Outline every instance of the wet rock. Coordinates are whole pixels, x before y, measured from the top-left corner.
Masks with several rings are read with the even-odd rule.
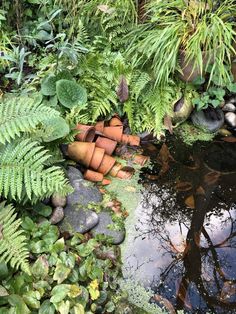
[[[102,195],[98,188],[92,183],[86,180],[80,179],[79,180],[75,180],[71,183],[74,189],[74,192],[67,196],[67,204],[70,205],[74,205],[78,204],[82,207],[87,208],[89,204],[99,204],[102,200]]]
[[[231,112],[235,112],[236,110],[236,108],[234,104],[232,103],[226,103],[222,109],[224,111]]]
[[[206,109],[201,111],[194,111],[191,116],[191,119],[194,125],[200,128],[202,128],[209,132],[213,133],[220,129],[224,123],[224,116],[223,111],[219,108],[215,109],[209,108]]]
[[[231,97],[228,102],[235,104],[236,104],[236,97]]]
[[[125,231],[123,230],[115,230],[115,228],[116,224],[113,221],[110,213],[108,212],[102,212],[98,214],[99,219],[99,223],[93,228],[92,232],[93,236],[97,235],[98,234],[102,234],[111,237],[111,243],[114,244],[119,244],[124,241],[125,235]]]
[[[230,136],[233,134],[228,130],[223,128],[221,129],[220,129],[218,133],[223,136]]]
[[[60,222],[64,217],[64,211],[63,207],[57,206],[59,207],[56,207],[53,211],[51,218],[50,216],[50,221],[52,224],[56,224]]]
[[[97,225],[99,220],[98,215],[93,211],[88,209],[84,209],[80,207],[77,205],[67,205],[64,210],[65,217],[59,227],[62,232],[68,231],[71,235],[75,232],[83,233],[82,234],[87,232]]]
[[[232,112],[227,112],[225,115],[225,119],[228,124],[232,127],[236,127],[236,114]]]
[[[53,195],[51,199],[52,205],[55,207],[64,207],[66,204],[66,197],[60,195],[56,193],[54,194]]]

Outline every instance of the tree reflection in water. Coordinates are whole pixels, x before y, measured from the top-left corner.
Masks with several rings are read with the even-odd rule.
[[[178,310],[183,309],[187,312],[194,313],[205,313],[209,311],[220,313],[235,313],[236,309],[236,223],[235,219],[236,213],[235,209],[236,193],[236,177],[235,173],[222,174],[211,169],[195,156],[198,165],[195,169],[176,162],[167,176],[161,179],[156,183],[150,183],[146,185],[146,189],[143,193],[142,201],[136,213],[137,219],[134,231],[129,239],[132,243],[125,255],[124,275],[133,277],[151,287],[155,293],[171,301]],[[191,182],[192,187],[191,191],[176,191],[176,184],[178,180]],[[194,209],[189,209],[185,204],[186,197],[191,195],[194,200]]]

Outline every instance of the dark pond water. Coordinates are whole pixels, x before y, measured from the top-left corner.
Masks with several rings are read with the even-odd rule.
[[[176,310],[182,310],[186,313],[236,313],[236,172],[236,144],[224,142],[220,140],[205,144],[197,144],[192,147],[187,147],[176,140],[172,141],[156,148],[149,144],[146,148],[146,153],[152,156],[152,169],[144,169],[141,178],[144,187],[140,203],[135,212],[135,217],[133,225],[129,226],[128,245],[125,251],[123,273],[126,278],[131,278],[152,289],[154,293],[170,301]]]

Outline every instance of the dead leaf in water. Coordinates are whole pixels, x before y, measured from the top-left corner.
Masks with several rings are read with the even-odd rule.
[[[221,291],[220,299],[225,302],[226,301],[232,297],[230,296],[234,296],[236,292],[236,284],[231,281],[228,281],[224,282],[224,283],[223,287]]]
[[[171,135],[172,133],[173,135],[173,128],[172,121],[170,116],[166,115],[164,118],[164,125]]]
[[[171,161],[175,161],[171,154],[170,153],[168,148],[166,144],[164,142],[159,152],[158,157],[157,159],[162,163],[169,162],[171,159]]]
[[[147,175],[147,177],[149,180],[153,180],[153,181],[158,179],[158,175]]]
[[[212,171],[208,173],[204,176],[204,182],[209,185],[213,185],[214,184],[219,180],[220,174],[221,173],[214,171]]]
[[[235,143],[236,141],[236,137],[230,136],[226,137],[220,139],[226,142],[233,143]]]
[[[201,195],[205,195],[205,191],[202,186],[199,186],[196,191],[196,194]]]
[[[176,283],[176,287],[177,293],[176,291],[177,297],[177,301],[178,299],[181,300],[183,302],[184,306],[190,310],[192,309],[192,308],[187,291],[188,289],[189,284],[189,280],[182,278],[183,279],[179,282],[178,280]]]
[[[136,192],[136,188],[132,186],[126,186],[125,189],[126,191],[131,192]]]
[[[177,191],[188,191],[192,189],[192,185],[191,182],[177,182],[175,187]]]
[[[156,294],[156,295],[153,296],[153,299],[158,302],[162,305],[168,310],[170,314],[175,314],[176,312],[172,304],[167,299],[162,297],[162,296]]]
[[[191,195],[185,199],[185,205],[190,208],[193,209],[195,209],[195,202],[194,197],[195,196]]]

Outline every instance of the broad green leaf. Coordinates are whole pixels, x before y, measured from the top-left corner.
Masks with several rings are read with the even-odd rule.
[[[94,280],[89,284],[88,289],[92,300],[95,300],[99,298],[100,294],[98,281],[96,279]]]
[[[75,314],[85,314],[84,308],[81,304],[77,304],[73,307],[74,313]]]
[[[86,90],[75,82],[68,80],[63,79],[56,82],[56,92],[59,100],[62,105],[67,108],[72,108],[73,106],[86,103],[87,99],[87,94]]]
[[[65,120],[61,117],[55,117],[44,121],[43,125],[43,129],[44,133],[42,137],[43,141],[46,142],[51,142],[58,139],[63,138],[69,134],[70,130],[69,126]]]
[[[69,290],[68,296],[72,298],[74,298],[80,295],[82,292],[81,288],[77,285],[73,284],[72,286],[71,284],[70,292]]]
[[[57,263],[55,271],[53,278],[53,280],[57,281],[58,284],[61,284],[69,275],[71,271],[71,269],[65,266],[63,263],[59,262],[60,263]]]
[[[70,301],[68,300],[66,301],[62,301],[58,307],[57,306],[57,310],[58,310],[60,314],[68,314],[70,309]]]
[[[34,264],[31,270],[32,271],[32,275],[37,278],[43,279],[47,277],[49,270],[49,266],[47,258],[43,255],[38,258]]]
[[[55,312],[55,308],[53,304],[52,303],[51,304],[49,300],[45,300],[42,304],[40,308],[39,309],[39,314],[54,314]]]
[[[98,242],[94,239],[92,239],[87,242],[88,243],[81,244],[77,247],[78,253],[80,256],[85,257],[91,254],[96,247],[98,246]]]
[[[31,291],[27,292],[27,293],[23,295],[23,298],[25,302],[30,308],[35,309],[39,309],[40,305],[40,301],[39,301],[41,297],[39,292],[37,291]]]
[[[8,301],[13,308],[14,306],[14,314],[30,314],[31,312],[27,306],[24,301],[20,296],[13,294],[8,297]]]
[[[39,214],[40,215],[44,217],[48,217],[50,216],[52,212],[52,208],[51,207],[44,204],[40,202],[40,203],[37,204],[33,206],[33,210]]]
[[[4,288],[6,287],[3,287],[1,284],[0,287],[0,298],[5,296],[9,295],[8,291]]]
[[[70,290],[71,286],[67,284],[59,284],[53,288],[51,292],[51,296],[50,301],[53,303],[58,303],[62,301],[68,294]]]
[[[56,82],[57,80],[56,76],[52,75],[48,75],[42,80],[41,85],[41,93],[46,96],[54,96],[56,93]]]

